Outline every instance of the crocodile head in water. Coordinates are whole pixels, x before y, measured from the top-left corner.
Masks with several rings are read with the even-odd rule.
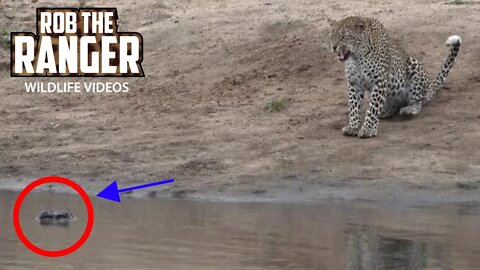
[[[54,210],[50,208],[49,208],[42,210],[36,219],[40,224],[45,225],[59,224],[60,225],[68,225],[70,221],[74,221],[77,219],[76,218],[71,211],[67,208],[60,210]]]

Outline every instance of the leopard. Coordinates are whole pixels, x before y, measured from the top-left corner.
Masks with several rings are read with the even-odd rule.
[[[442,88],[447,77],[454,64],[462,43],[461,37],[457,35],[450,36],[446,41],[449,53],[434,81],[430,81],[422,64],[418,59],[409,55],[399,44],[398,40],[393,39],[380,21],[374,18],[358,16],[349,16],[338,21],[327,19],[330,25],[329,38],[332,51],[336,54],[338,61],[345,63],[345,75],[347,84],[349,115],[348,125],[342,128],[342,134],[346,136],[355,136],[361,138],[371,138],[377,136],[379,120],[399,115],[406,118],[411,118],[419,114],[423,106],[433,99]],[[361,111],[365,95],[370,95],[369,106],[365,113],[363,124],[361,120]]]

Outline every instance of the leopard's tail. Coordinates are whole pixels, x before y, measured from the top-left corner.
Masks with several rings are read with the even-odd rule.
[[[441,72],[436,77],[435,81],[431,82],[428,88],[424,101],[425,103],[431,100],[441,89],[453,65],[461,46],[462,42],[461,38],[457,35],[453,35],[447,39],[446,44],[449,49],[449,54],[447,58],[443,64]]]

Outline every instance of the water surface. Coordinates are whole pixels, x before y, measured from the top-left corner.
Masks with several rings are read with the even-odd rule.
[[[95,224],[91,237],[82,248],[70,256],[55,259],[41,257],[28,250],[18,239],[14,232],[11,219],[16,193],[0,192],[0,269],[164,269],[168,270],[183,269],[334,269],[409,269],[480,269],[480,211],[478,205],[445,205],[441,206],[408,208],[391,205],[381,205],[347,202],[327,202],[316,204],[223,203],[149,199],[126,199],[120,204],[92,198],[95,208]],[[21,211],[22,226],[31,241],[43,248],[52,249],[66,248],[82,234],[86,220],[86,212],[82,201],[75,196],[44,193],[36,193],[28,196]],[[45,207],[69,207],[79,220],[67,226],[42,226],[35,222],[35,215]]]

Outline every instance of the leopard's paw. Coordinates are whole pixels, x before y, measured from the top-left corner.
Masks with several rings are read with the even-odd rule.
[[[346,125],[348,126],[343,127],[342,132],[343,135],[348,136],[357,136],[359,132],[359,127],[350,125]]]
[[[371,128],[364,126],[362,126],[362,127],[358,133],[358,137],[361,138],[371,138],[376,136],[377,134],[377,129],[375,128]]]

